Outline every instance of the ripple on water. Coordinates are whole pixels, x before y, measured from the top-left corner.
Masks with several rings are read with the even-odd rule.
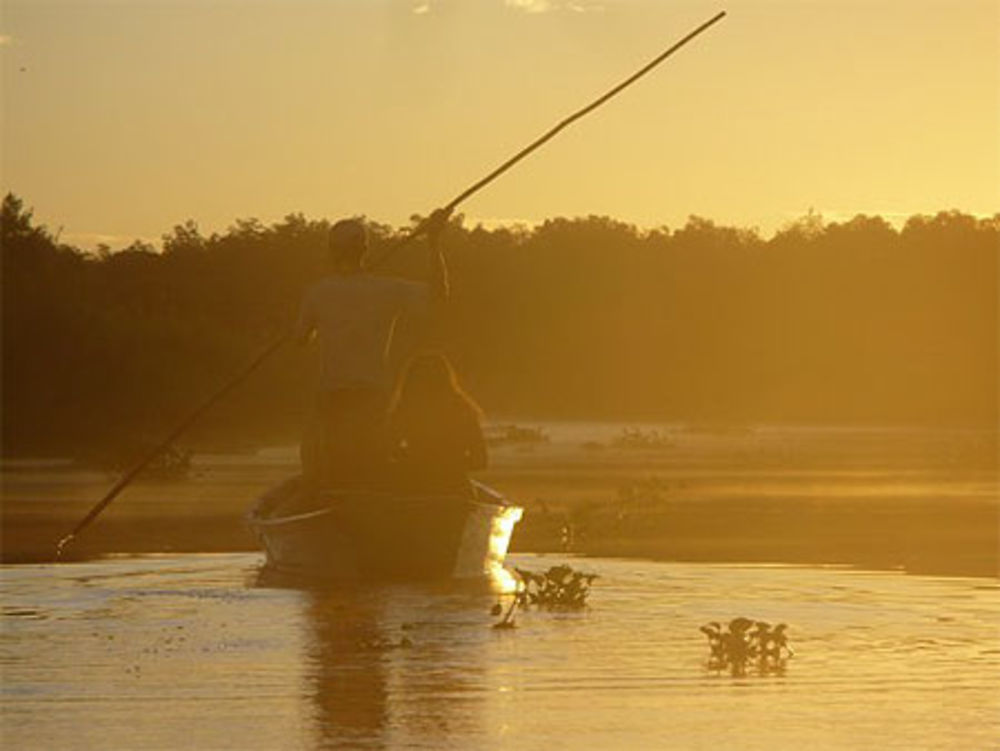
[[[928,578],[834,568],[676,564],[604,559],[576,559],[573,566],[598,573],[588,609],[577,613],[519,612],[516,630],[491,630],[493,595],[414,587],[320,590],[252,586],[259,560],[255,555],[227,554],[120,558],[88,563],[2,568],[0,652],[3,738],[11,748],[206,748],[417,747],[448,749],[515,746],[519,749],[700,747],[781,748],[987,748],[1000,734],[1000,702],[994,684],[1000,668],[998,587],[980,580]],[[738,616],[787,623],[794,654],[782,674],[735,677],[707,669],[707,645],[697,626]],[[539,571],[564,558],[515,555],[517,566]]]

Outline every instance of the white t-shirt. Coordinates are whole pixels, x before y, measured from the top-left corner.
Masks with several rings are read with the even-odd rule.
[[[318,333],[321,349],[321,388],[328,390],[358,387],[388,388],[391,384],[389,358],[395,327],[400,316],[425,314],[429,305],[429,290],[426,284],[364,273],[326,277],[308,290],[304,298],[298,324],[298,335],[305,337],[314,330]]]

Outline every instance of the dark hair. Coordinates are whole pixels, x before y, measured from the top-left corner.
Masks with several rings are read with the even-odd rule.
[[[455,371],[444,353],[431,351],[416,354],[409,359],[402,371],[390,404],[390,414],[406,420],[427,411],[432,416],[448,409],[465,412],[479,420],[482,416],[482,410],[469,394],[460,386]]]
[[[355,218],[341,219],[330,227],[328,238],[328,244],[331,261],[339,265],[360,266],[368,247],[367,231],[363,222]]]

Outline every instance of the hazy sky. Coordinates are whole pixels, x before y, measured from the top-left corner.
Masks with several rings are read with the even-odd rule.
[[[154,239],[190,217],[206,232],[225,230],[237,218],[258,217],[267,224],[299,210],[312,219],[360,213],[394,225],[445,202],[557,121],[613,85],[721,9],[728,17],[616,100],[582,121],[461,208],[471,220],[539,220],[548,217],[606,214],[645,226],[679,226],[690,213],[767,232],[814,207],[830,220],[863,212],[896,216],[951,208],[992,215],[1000,205],[1000,3],[993,0],[452,0],[2,0],[2,188],[16,192],[62,239],[90,247],[103,235],[116,248],[137,237]]]

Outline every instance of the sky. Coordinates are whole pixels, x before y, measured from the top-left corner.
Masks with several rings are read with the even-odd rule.
[[[721,9],[729,16],[617,98],[576,124],[461,207],[469,223],[535,222],[558,216],[608,215],[643,227],[682,226],[690,214],[769,233],[813,209],[832,221],[867,212],[891,219],[952,209],[988,216],[1000,210],[1000,2],[991,0],[507,0],[3,0],[0,27],[2,126],[0,188],[16,193],[65,243],[122,247],[136,239],[153,241],[190,218],[206,233],[223,232],[239,218],[274,222],[295,211],[317,219],[361,214],[396,227],[446,202],[566,116],[622,80]]]

